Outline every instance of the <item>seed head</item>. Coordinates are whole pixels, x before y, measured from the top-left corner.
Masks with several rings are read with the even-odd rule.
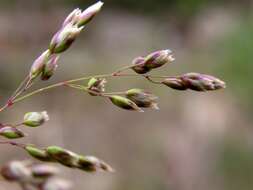
[[[172,54],[172,51],[167,49],[168,50],[162,50],[154,52],[144,57],[137,57],[137,58],[133,60],[133,65],[136,65],[131,68],[137,73],[140,74],[144,74],[152,70],[153,69],[163,66],[165,64],[173,62],[175,60]]]
[[[145,66],[145,58],[141,57],[138,57],[133,60],[133,65],[136,65],[131,68],[137,73],[140,74],[144,74],[150,71],[151,69]]]
[[[95,15],[99,13],[104,3],[100,1],[98,2],[84,10],[80,15],[79,18],[78,27],[80,27],[84,26],[89,22],[95,17]]]
[[[163,84],[171,88],[178,90],[183,90],[190,89],[196,91],[208,91],[222,89],[226,87],[225,82],[224,82],[217,78],[209,75],[197,73],[189,73],[176,77],[171,77],[163,80],[162,83]]]
[[[71,184],[70,182],[59,178],[57,178],[53,177],[55,178],[50,178],[42,185],[41,190],[66,190],[70,189],[72,185]]]
[[[162,85],[163,84],[173,89],[180,90],[187,90],[188,87],[185,85],[181,79],[174,77],[176,78],[172,77],[174,78],[167,78],[162,81]]]
[[[165,64],[173,62],[175,60],[172,54],[172,51],[168,49],[166,50],[162,50],[154,52],[148,55],[145,59],[145,66],[148,68],[153,69],[163,66]]]
[[[98,95],[96,93],[102,93],[103,92],[105,91],[105,85],[107,81],[105,80],[107,79],[91,78],[88,83],[88,89],[94,91],[95,93],[92,92],[89,92],[89,94],[93,96],[97,96]]]
[[[77,164],[79,156],[75,153],[70,151],[57,146],[50,146],[46,148],[46,152],[55,160],[64,165],[68,167],[77,167]]]
[[[1,174],[6,180],[11,181],[16,181],[23,182],[28,181],[31,177],[31,172],[26,166],[23,162],[19,161],[12,161],[3,166],[1,170]]]
[[[128,110],[132,110],[142,112],[144,111],[139,107],[131,100],[127,98],[121,96],[115,95],[109,97],[112,103],[117,106],[124,109]]]
[[[33,145],[27,145],[26,144],[25,149],[29,155],[38,160],[43,161],[49,162],[54,161],[44,149],[40,149],[38,148]]]
[[[42,178],[47,178],[51,176],[55,175],[59,173],[59,169],[54,166],[46,164],[34,164],[36,165],[32,165],[31,169],[32,173],[33,176],[37,178],[37,177]]]
[[[103,161],[93,156],[79,156],[78,164],[78,168],[85,171],[90,172],[95,172],[100,170],[108,172],[112,172],[114,171],[112,167],[107,164]]]
[[[157,99],[158,98],[154,95],[141,89],[131,89],[126,92],[126,97],[135,103],[138,107],[147,108],[159,109],[159,108],[156,101]]]
[[[49,117],[46,111],[42,111],[44,112],[29,112],[25,114],[23,124],[29,127],[37,127],[43,124],[50,119],[49,118]]]
[[[189,73],[182,75],[180,78],[187,87],[192,90],[199,91],[205,91],[216,90],[221,89],[226,87],[225,82],[224,82],[217,78],[209,75],[197,73]]]
[[[58,54],[63,52],[67,50],[72,44],[75,40],[78,35],[79,35],[83,28],[84,27],[76,27],[78,26],[71,24],[73,23],[69,23],[57,32],[53,37],[50,44],[49,49],[51,53],[53,53]]]
[[[34,62],[32,65],[31,69],[30,70],[30,79],[32,80],[39,76],[42,72],[44,68],[44,67],[48,60],[50,55],[50,51],[48,50],[47,50],[41,54]]]
[[[9,139],[15,139],[24,137],[25,135],[22,131],[14,127],[6,126],[7,127],[0,128],[0,135],[5,137]]]
[[[45,65],[42,72],[41,77],[42,80],[48,80],[54,73],[54,72],[58,66],[58,64],[57,63],[60,56],[58,55],[54,55],[56,54],[52,55],[48,61]]]
[[[79,17],[82,12],[81,9],[77,8],[75,9],[68,15],[63,23],[62,27],[63,25],[63,27],[69,24],[70,23],[74,24],[73,25],[77,23],[79,21]]]

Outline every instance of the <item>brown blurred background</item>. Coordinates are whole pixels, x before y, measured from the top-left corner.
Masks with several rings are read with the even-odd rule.
[[[175,75],[193,71],[215,75],[227,82],[227,89],[211,93],[182,92],[174,91],[164,87],[153,85],[142,79],[116,79],[108,81],[108,90],[116,91],[136,87],[147,89],[159,95],[160,111],[152,111],[148,110],[144,113],[129,112],[119,109],[103,99],[91,97],[84,93],[63,88],[55,89],[27,100],[0,114],[1,122],[20,122],[25,112],[47,110],[52,119],[45,125],[36,129],[25,129],[30,136],[22,141],[36,144],[41,146],[56,145],[63,146],[76,152],[98,156],[111,164],[118,172],[111,174],[88,174],[63,168],[63,176],[74,181],[74,189],[107,190],[236,190],[253,190],[253,104],[252,65],[253,51],[253,1],[249,0],[234,1],[222,0],[137,0],[106,0],[102,11],[87,27],[75,44],[60,58],[60,66],[51,81],[38,84],[37,88],[54,82],[92,74],[108,73],[130,63],[133,58],[160,49],[170,48],[175,52],[176,62],[154,72],[160,74]],[[32,62],[47,46],[52,36],[56,32],[66,15],[76,7],[85,8],[96,1],[88,0],[0,0],[0,102],[3,103],[25,76]],[[0,165],[11,159],[25,159],[28,155],[15,148],[4,145],[0,147],[1,152]],[[15,185],[0,181],[0,190],[11,189],[19,189]]]

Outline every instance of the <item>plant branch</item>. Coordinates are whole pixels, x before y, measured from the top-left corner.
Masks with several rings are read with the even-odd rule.
[[[10,99],[14,99],[12,98],[15,97],[18,92],[19,94],[19,91],[23,88],[25,87],[23,86],[26,86],[28,79],[29,81],[29,76],[26,76],[24,80],[22,81],[18,87],[11,96]]]
[[[11,145],[22,148],[26,147],[25,146],[25,144],[19,143],[12,141],[0,141],[0,144],[4,144]]]
[[[128,69],[133,67],[133,65],[131,65],[122,68],[115,72],[108,74],[95,75],[87,76],[69,80],[62,82],[58,82],[58,83],[41,88],[27,94],[18,98],[17,97],[22,93],[28,89],[32,84],[30,80],[27,81],[25,87],[15,95],[13,99],[9,99],[11,100],[5,104],[1,109],[0,107],[0,112],[5,110],[5,109],[9,107],[13,104],[24,100],[32,96],[57,87],[65,86],[69,86],[74,88],[78,88],[81,90],[85,90],[89,92],[96,93],[93,91],[91,91],[86,88],[87,89],[80,89],[80,85],[79,87],[75,86],[70,86],[70,84],[93,78],[102,78],[121,77],[138,77],[142,76],[149,80],[151,82],[156,84],[160,84],[160,82],[153,81],[151,78],[168,78],[168,76],[154,76],[150,75],[132,74],[126,74],[120,73]],[[106,93],[100,94],[102,93],[97,93],[98,96],[103,96],[107,97],[110,95],[121,94],[125,94],[122,92],[118,92],[114,93]]]
[[[69,84],[85,80],[87,80],[94,77],[98,78],[102,78],[113,77],[113,75],[111,74],[106,74],[102,75],[88,76],[79,78],[66,81],[57,83],[43,88],[41,88],[25,95],[21,97],[14,100],[13,103],[16,103],[21,101],[34,95],[48,90],[51,89],[62,86],[69,86]],[[0,109],[0,113],[2,111],[4,111]]]
[[[122,95],[126,94],[125,90],[124,92],[108,92],[110,93],[102,92],[97,92],[93,90],[92,90],[87,87],[81,85],[71,84],[66,84],[66,86],[76,89],[92,93],[97,95],[98,96],[109,97],[107,96],[114,95]]]
[[[144,76],[146,79],[152,83],[157,84],[161,84],[161,82],[159,81],[154,81],[153,78],[152,80],[150,76]]]

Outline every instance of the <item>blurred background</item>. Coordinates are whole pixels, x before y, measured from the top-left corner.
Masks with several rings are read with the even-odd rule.
[[[60,59],[60,66],[50,82],[40,82],[35,89],[55,82],[92,74],[109,73],[130,63],[136,57],[156,50],[169,48],[175,52],[176,62],[152,72],[156,74],[176,75],[188,72],[197,72],[211,74],[226,81],[228,89],[208,93],[186,92],[174,91],[168,88],[151,84],[142,79],[115,79],[108,82],[108,91],[119,91],[135,87],[143,88],[153,92],[159,96],[160,111],[148,110],[144,113],[129,112],[119,109],[103,99],[92,97],[84,93],[64,88],[58,88],[36,96],[18,104],[0,115],[1,122],[20,122],[25,112],[47,110],[51,118],[49,122],[37,129],[25,129],[30,136],[20,142],[34,143],[41,146],[56,145],[63,146],[76,152],[96,156],[105,160],[116,169],[117,173],[88,174],[78,171],[62,168],[62,175],[74,182],[74,189],[107,190],[230,190],[253,190],[253,184],[253,87],[252,83],[253,33],[253,0],[212,0],[106,0],[102,11],[86,28],[78,40]],[[0,0],[0,103],[4,103],[27,73],[34,59],[46,48],[53,34],[57,31],[65,17],[76,7],[84,9],[96,1],[90,0]],[[28,156],[18,148],[1,145],[0,165],[11,159],[24,159]],[[0,181],[0,190],[20,188],[16,185]]]

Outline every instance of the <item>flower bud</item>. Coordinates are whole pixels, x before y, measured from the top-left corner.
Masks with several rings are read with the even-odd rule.
[[[42,111],[44,112],[29,112],[25,114],[23,124],[30,127],[37,127],[43,124],[50,119],[49,118],[49,117],[46,111]]]
[[[24,137],[25,135],[22,131],[14,127],[6,126],[7,127],[0,128],[0,135],[5,137],[9,139],[15,139]]]
[[[137,58],[133,60],[133,65],[136,65],[131,68],[137,73],[140,74],[144,74],[152,70],[153,69],[160,67],[167,63],[173,62],[175,59],[173,58],[172,51],[167,49],[168,50],[162,50],[154,52],[144,57],[137,57]]]
[[[146,67],[145,64],[145,58],[142,57],[138,57],[133,60],[133,65],[136,65],[131,68],[137,73],[140,74],[144,74],[150,71],[151,69]]]
[[[78,35],[79,35],[83,28],[83,27],[78,28],[77,26],[72,24],[73,23],[69,23],[57,32],[53,37],[51,41],[50,46],[49,48],[51,53],[55,53],[56,54],[61,53],[68,49],[75,40]]]
[[[145,66],[148,68],[152,69],[160,67],[167,63],[170,63],[174,61],[175,59],[173,58],[172,51],[168,49],[166,50],[162,50],[154,52],[148,55],[145,59]]]
[[[166,78],[168,79],[164,79],[162,82],[162,84],[163,84],[173,89],[178,90],[187,90],[187,86],[185,85],[181,79],[175,78]]]
[[[70,23],[74,24],[73,25],[77,23],[79,19],[79,17],[82,11],[80,10],[82,9],[77,8],[75,9],[68,15],[63,23],[62,27],[63,25],[63,27]]]
[[[29,155],[38,160],[43,161],[49,162],[54,161],[46,151],[42,149],[40,149],[32,145],[26,145],[24,149],[26,150]]]
[[[46,151],[50,156],[51,157],[60,163],[68,167],[77,167],[77,164],[79,155],[78,155],[75,153],[70,151],[57,146],[51,146],[46,148]]]
[[[80,156],[78,162],[78,168],[85,171],[90,172],[95,172],[100,170],[108,172],[112,172],[114,171],[112,167],[107,164],[103,161],[93,156]]]
[[[106,79],[92,78],[91,78],[88,83],[88,89],[95,92],[96,93],[90,92],[88,93],[93,96],[97,96],[96,92],[97,93],[101,93],[105,91],[105,83],[107,82]]]
[[[58,66],[57,63],[57,62],[60,56],[58,55],[52,55],[51,57],[45,65],[42,72],[41,77],[42,80],[48,80],[54,73],[54,72]]]
[[[104,3],[100,1],[98,2],[84,10],[80,15],[79,18],[78,27],[80,27],[84,26],[93,19],[96,14],[100,11]]]
[[[135,103],[138,107],[147,108],[159,109],[159,108],[156,101],[157,99],[157,97],[156,96],[141,89],[131,89],[126,92],[126,97]]]
[[[47,50],[41,54],[34,62],[32,65],[31,69],[30,70],[30,79],[32,80],[39,76],[42,72],[44,67],[48,60],[50,55],[50,51],[48,50]]]
[[[31,172],[26,166],[23,162],[17,161],[12,161],[10,162],[4,166],[3,166],[1,170],[1,174],[6,180],[10,181],[14,181],[23,182],[28,181],[31,177]]]
[[[224,82],[219,79],[209,75],[197,73],[189,73],[182,75],[180,78],[187,87],[192,90],[199,91],[203,91],[216,90],[221,89],[226,87],[225,82]]]
[[[137,106],[134,102],[127,98],[121,96],[115,95],[109,97],[112,103],[117,106],[124,109],[128,110],[132,110],[136,111],[143,112],[143,110]]]
[[[46,164],[36,164],[31,167],[32,175],[35,177],[43,178],[47,178],[51,176],[55,175],[59,173],[59,169],[54,166],[53,166]]]
[[[55,177],[51,178],[50,178],[42,185],[41,190],[67,190],[71,188],[71,183],[65,180],[58,178],[53,178]]]

